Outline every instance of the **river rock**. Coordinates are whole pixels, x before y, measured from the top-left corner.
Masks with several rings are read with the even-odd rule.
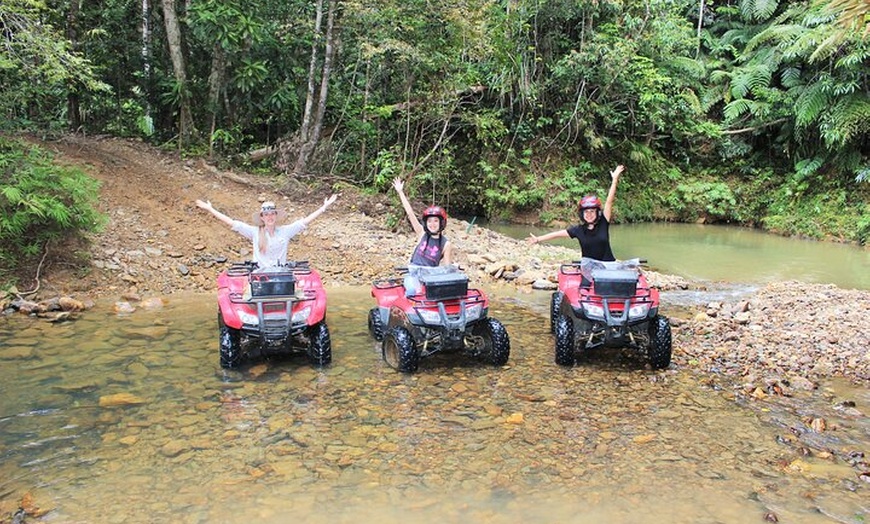
[[[99,402],[100,407],[110,407],[141,404],[145,403],[145,400],[137,396],[130,393],[118,393],[116,394],[101,396]]]
[[[161,454],[167,457],[175,457],[186,451],[187,451],[191,448],[186,442],[181,440],[176,439],[168,442],[163,446],[160,449]]]
[[[113,309],[116,314],[129,314],[135,312],[135,307],[128,302],[120,301],[115,303]]]
[[[552,282],[546,279],[537,279],[532,283],[532,288],[538,290],[554,290],[558,289],[558,284]]]
[[[146,310],[158,310],[163,308],[165,304],[165,299],[158,297],[151,297],[140,302],[140,307]]]

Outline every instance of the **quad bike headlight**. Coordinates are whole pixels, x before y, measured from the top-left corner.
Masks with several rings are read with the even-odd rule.
[[[629,312],[629,319],[631,320],[644,318],[648,315],[650,304],[646,303],[642,303],[630,307]]]
[[[238,311],[238,315],[243,324],[252,325],[258,325],[259,323],[257,315],[255,314],[248,313],[244,311]]]
[[[474,321],[480,318],[483,312],[483,308],[482,304],[474,304],[466,307],[466,321],[469,322]]]
[[[291,321],[292,324],[297,324],[306,322],[312,311],[312,306],[307,306],[292,314]]]
[[[604,310],[603,306],[595,304],[584,302],[582,306],[583,311],[586,317],[592,319],[604,319]]]
[[[438,310],[418,310],[418,313],[422,322],[426,324],[436,324],[436,325],[440,323],[440,316]]]

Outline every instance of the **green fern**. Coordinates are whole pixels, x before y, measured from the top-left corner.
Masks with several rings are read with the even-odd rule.
[[[802,72],[800,68],[796,67],[789,67],[780,72],[780,80],[785,88],[793,88],[804,85],[801,76]]]
[[[821,127],[823,140],[829,148],[842,147],[856,139],[867,135],[870,130],[870,100],[864,94],[858,94],[845,97],[841,97],[831,108]]]
[[[821,113],[825,110],[830,102],[830,97],[827,92],[826,86],[821,82],[817,82],[803,90],[801,94],[798,98],[795,105],[795,117],[796,123],[799,128],[805,128],[817,119]]]
[[[736,98],[741,98],[745,97],[751,93],[767,87],[770,85],[772,77],[772,71],[770,67],[765,64],[756,64],[751,66],[740,68],[733,77],[731,87],[731,93]]]
[[[702,104],[696,92],[690,89],[684,89],[680,94],[680,96],[687,104],[691,109],[691,110],[697,114],[702,114],[703,112]]]
[[[741,11],[744,17],[750,20],[763,21],[768,20],[776,11],[779,5],[778,0],[741,0],[740,5]]]
[[[747,113],[753,113],[753,103],[750,99],[740,98],[726,105],[724,109],[724,114],[727,122],[731,122],[735,121]]]
[[[802,160],[796,163],[795,167],[795,171],[799,178],[802,180],[818,172],[820,168],[824,165],[825,161],[824,157],[813,157],[813,158]]]
[[[691,77],[697,79],[703,79],[706,74],[706,68],[703,62],[698,60],[686,57],[674,57],[667,61],[668,66],[679,71],[687,74]]]
[[[74,237],[83,232],[99,228],[106,219],[95,210],[98,182],[78,170],[58,166],[52,163],[50,157],[38,149],[0,136],[0,274],[4,274],[17,267],[30,262],[28,258],[41,252],[47,242],[62,237]]]
[[[721,102],[727,103],[730,102],[730,98],[727,86],[721,85],[714,85],[703,92],[700,98],[701,107],[704,112],[709,112],[713,107]]]
[[[851,70],[856,67],[860,67],[870,59],[870,41],[866,42],[861,41],[857,46],[852,46],[848,49],[844,49],[845,54],[836,60],[836,66],[838,69]]]
[[[790,24],[786,25],[775,25],[767,28],[760,32],[748,42],[747,46],[743,50],[743,55],[750,55],[754,53],[764,44],[770,43],[779,44],[783,42],[793,42],[799,39],[803,33],[806,33],[806,28],[798,24]]]

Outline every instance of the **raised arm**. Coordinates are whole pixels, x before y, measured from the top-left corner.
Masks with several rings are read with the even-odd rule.
[[[453,253],[454,251],[452,242],[448,241],[445,245],[443,250],[440,265],[449,265],[453,263]]]
[[[216,210],[209,201],[204,201],[197,199],[195,203],[200,208],[208,211],[217,218],[232,228],[233,219],[222,213]]]
[[[625,169],[624,165],[619,165],[610,173],[612,180],[612,182],[604,205],[603,214],[609,223],[611,220],[613,204],[614,203],[618,182],[621,175]]]
[[[423,226],[415,214],[413,209],[403,190],[404,182],[398,177],[394,180],[393,185],[399,196],[404,209],[413,228],[418,237],[422,237],[424,233]]]
[[[531,233],[526,240],[529,244],[535,244],[539,242],[544,241],[551,240],[557,238],[570,238],[567,229],[562,229],[545,234],[540,236],[536,236]]]
[[[309,215],[302,219],[306,226],[312,221],[324,212],[330,205],[336,201],[338,195],[334,194],[329,197],[324,199],[323,205]]]

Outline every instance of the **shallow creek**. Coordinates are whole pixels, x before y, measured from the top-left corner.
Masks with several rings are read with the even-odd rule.
[[[371,521],[524,522],[762,522],[775,516],[779,522],[866,522],[870,514],[867,479],[848,461],[870,451],[870,411],[870,392],[832,381],[816,391],[751,403],[739,399],[723,377],[700,375],[676,366],[654,373],[636,356],[606,349],[568,370],[554,364],[544,293],[518,298],[507,293],[492,297],[491,315],[505,323],[513,343],[509,365],[496,369],[447,355],[424,360],[419,373],[408,377],[387,367],[366,329],[366,315],[373,302],[366,288],[329,288],[329,318],[334,364],[321,370],[311,368],[304,357],[251,362],[235,372],[219,368],[214,296],[170,297],[164,308],[118,316],[104,303],[73,322],[55,324],[19,317],[0,319],[0,522],[7,522],[26,493],[46,512],[40,521],[123,523],[349,522]]]

